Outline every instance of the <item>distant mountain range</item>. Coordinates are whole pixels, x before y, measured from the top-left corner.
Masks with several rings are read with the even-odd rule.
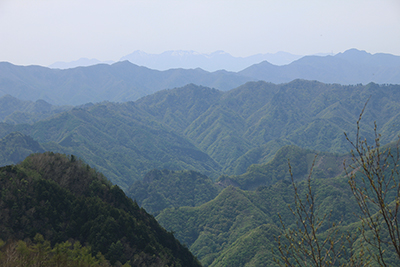
[[[333,56],[327,56],[323,57],[317,56],[306,56],[287,65],[283,66],[276,66],[265,61],[259,64],[254,65],[237,73],[243,76],[275,83],[284,83],[299,78],[309,80],[315,80],[326,83],[353,84],[374,82],[381,84],[400,84],[400,56],[395,56],[390,54],[378,53],[373,55],[364,51],[360,51],[356,49],[351,49]]]
[[[9,94],[22,100],[35,100],[42,99],[52,104],[61,105],[79,105],[91,102],[111,101],[116,102],[133,101],[159,90],[183,86],[192,83],[217,88],[225,91],[236,87],[252,79],[232,72],[221,71],[209,72],[199,69],[173,69],[165,71],[159,71],[137,66],[127,61],[123,61],[110,65],[102,64],[86,67],[79,67],[71,69],[61,70],[37,66],[16,66],[6,62],[0,62],[0,96]]]
[[[121,58],[120,61],[128,60],[132,63],[137,65],[159,70],[166,70],[176,68],[192,69],[196,68],[200,68],[207,71],[215,71],[219,70],[234,71],[240,71],[252,65],[263,61],[267,61],[275,65],[286,65],[302,57],[299,55],[294,55],[286,52],[282,52],[262,54],[258,54],[245,57],[235,57],[223,51],[218,51],[208,54],[199,53],[194,51],[167,51],[160,54],[148,54],[142,51],[136,51]]]
[[[56,62],[48,66],[49,68],[58,69],[66,69],[80,67],[85,67],[100,64],[112,64],[116,62],[112,61],[102,61],[95,59],[81,58],[79,59],[74,61],[68,62],[60,62],[62,61]]]
[[[306,56],[287,65],[281,66],[273,65],[266,61],[251,66],[239,72],[230,72],[222,70],[212,72],[208,72],[201,69],[172,69],[164,71],[160,71],[138,66],[127,61],[119,62],[109,65],[105,64],[61,70],[37,66],[16,66],[6,62],[0,62],[0,96],[8,94],[23,100],[34,100],[43,99],[51,104],[62,105],[79,105],[91,102],[112,101],[117,102],[132,101],[161,90],[184,86],[190,83],[214,88],[225,91],[235,88],[249,81],[263,80],[267,82],[278,83],[286,83],[296,79],[315,80],[326,83],[351,84],[366,84],[372,82],[380,84],[400,84],[400,57],[388,54],[372,54],[362,51],[352,49],[334,56]]]
[[[251,65],[259,63],[263,61],[267,61],[275,65],[286,65],[302,57],[299,55],[294,55],[286,52],[282,52],[262,54],[258,54],[245,57],[235,57],[223,51],[218,51],[208,54],[200,53],[193,51],[177,50],[164,52],[160,54],[151,54],[138,50],[132,53],[122,57],[119,61],[123,61],[127,60],[134,64],[157,70],[165,70],[177,68],[183,68],[187,69],[200,68],[207,71],[227,70],[228,71],[239,71]],[[70,62],[56,62],[49,66],[50,68],[61,69],[75,68],[81,66],[89,66],[99,64],[111,64],[116,62],[110,61],[101,61],[93,59],[82,58],[78,60]]]

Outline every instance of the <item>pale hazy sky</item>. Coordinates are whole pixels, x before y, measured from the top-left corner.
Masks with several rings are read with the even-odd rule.
[[[0,0],[0,61],[6,61],[20,65],[48,65],[58,61],[72,61],[83,57],[117,61],[122,57],[136,50],[141,50],[148,53],[159,53],[169,50],[192,50],[202,53],[209,53],[219,50],[223,50],[235,56],[246,56],[259,53],[274,53],[280,51],[301,55],[320,53],[338,53],[354,47],[372,53],[382,52],[400,55],[400,0],[268,0],[70,0]]]

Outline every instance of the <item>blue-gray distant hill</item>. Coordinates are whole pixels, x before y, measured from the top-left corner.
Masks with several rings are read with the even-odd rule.
[[[149,54],[138,50],[121,58],[120,61],[128,60],[132,63],[137,65],[159,70],[166,70],[176,68],[183,68],[187,69],[196,68],[200,68],[209,71],[225,70],[230,71],[239,71],[250,66],[261,62],[265,60],[275,65],[286,65],[302,57],[299,55],[295,55],[285,52],[278,52],[273,54],[269,53],[265,54],[257,54],[245,57],[235,57],[223,51],[218,51],[208,54],[199,53],[194,51],[177,50],[167,51],[160,54]]]
[[[235,73],[224,71],[208,72],[201,69],[173,69],[165,71],[159,71],[137,66],[127,61],[123,61],[110,65],[102,64],[86,67],[80,67],[64,70],[54,69],[38,66],[18,66],[5,62],[0,62],[0,96],[8,94],[23,100],[34,100],[42,99],[52,104],[61,105],[79,105],[91,102],[111,101],[116,102],[134,101],[142,97],[163,89],[169,89],[183,86],[190,83],[212,87],[225,91],[236,87],[250,80]]]
[[[54,115],[62,112],[67,111],[73,108],[72,106],[54,106],[43,100],[29,101],[24,101],[16,98],[9,95],[5,95],[0,98],[0,121],[10,124],[35,123],[34,122],[45,119]]]
[[[334,56],[306,56],[285,66],[276,66],[266,62],[254,65],[239,72],[230,72],[222,70],[213,72],[208,72],[199,68],[193,69],[172,69],[164,71],[159,71],[135,65],[127,61],[120,62],[110,65],[102,64],[86,67],[79,67],[65,70],[53,69],[37,66],[16,66],[6,62],[0,62],[0,97],[7,94],[22,100],[34,100],[43,99],[51,104],[62,105],[79,105],[91,102],[111,101],[116,102],[134,101],[142,97],[164,89],[170,89],[184,86],[190,83],[226,91],[237,87],[249,81],[255,81],[262,80],[275,83],[285,83],[297,79],[315,80],[326,83],[351,84],[366,84],[372,82],[380,84],[400,84],[400,57],[387,54],[376,54],[372,55],[364,51],[352,49]]]
[[[89,66],[100,64],[111,64],[115,62],[111,61],[102,61],[95,59],[81,58],[79,59],[74,61],[68,62],[63,62],[59,61],[49,65],[50,68],[55,69],[66,69],[78,67]]]
[[[364,51],[360,51],[356,49],[351,49],[333,56],[306,56],[287,65],[281,66],[275,66],[266,61],[251,66],[237,73],[258,80],[262,80],[275,83],[284,83],[298,78],[310,80],[315,80],[326,83],[351,84],[366,84],[372,82],[382,84],[400,84],[400,56],[396,56],[389,54],[378,53],[373,55]]]

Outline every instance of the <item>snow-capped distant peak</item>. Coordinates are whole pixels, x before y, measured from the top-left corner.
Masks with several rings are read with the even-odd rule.
[[[201,54],[195,51],[191,50],[169,50],[171,51],[167,51],[162,54],[168,54],[172,56],[182,57],[183,56],[200,55],[201,55]]]
[[[130,54],[132,55],[145,56],[149,55],[149,54],[141,50],[137,50],[132,53]]]

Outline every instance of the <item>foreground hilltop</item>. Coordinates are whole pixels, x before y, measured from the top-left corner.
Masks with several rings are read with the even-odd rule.
[[[126,196],[118,186],[113,186],[100,174],[73,156],[68,157],[61,154],[46,153],[31,155],[20,164],[7,166],[0,168],[0,239],[4,240],[17,239],[21,240],[32,239],[39,233],[53,244],[64,242],[68,240],[77,241],[90,246],[94,255],[100,252],[113,264],[118,261],[123,264],[127,262],[134,266],[201,266],[196,258],[174,238],[173,234],[163,229],[152,216]]]

